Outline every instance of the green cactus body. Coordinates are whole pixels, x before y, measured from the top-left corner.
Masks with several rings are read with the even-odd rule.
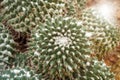
[[[108,67],[101,61],[98,61],[95,57],[97,56],[92,57],[90,53],[95,53],[100,60],[117,46],[119,45],[120,35],[120,30],[116,26],[109,23],[92,8],[85,9],[87,0],[50,0],[3,0],[0,4],[2,7],[0,13],[0,22],[2,22],[3,20],[4,27],[1,23],[0,28],[0,69],[1,70],[0,80],[114,80],[114,75],[110,72]],[[16,40],[16,44],[21,45],[20,50],[25,47],[26,52],[22,53],[22,50],[20,53],[16,52],[15,43]],[[17,34],[18,37],[8,34],[13,31],[19,33],[19,32],[24,34]],[[29,31],[30,37],[27,36],[26,31]],[[30,70],[26,69],[27,66]],[[29,40],[25,38],[31,39]]]
[[[65,1],[63,0],[45,0],[45,1],[57,3],[63,3]]]
[[[76,80],[116,80],[114,79],[114,75],[111,71],[110,73],[110,69],[107,67],[106,66],[103,61],[98,61],[96,58],[90,59],[90,56],[89,58],[88,56],[89,60],[90,61],[86,62],[85,66],[86,65],[85,69],[81,71],[81,76]]]
[[[87,0],[77,0],[77,2],[79,6],[80,10],[84,10],[85,9]]]
[[[13,55],[15,51],[15,43],[12,38],[11,35],[9,35],[8,31],[4,28],[2,24],[0,24],[0,65],[1,63],[0,67],[1,69],[5,69],[7,63],[8,64],[10,65],[9,61],[10,63],[10,59],[12,59],[13,57]]]
[[[5,1],[1,2],[1,4],[3,7],[1,13],[2,18],[4,18],[1,20],[7,20],[9,24],[13,26],[16,30],[21,31],[31,30],[31,28],[35,28],[33,27],[37,26],[38,23],[43,22],[44,22],[46,17],[51,17],[61,13],[62,8],[61,4],[56,4],[52,2],[50,4],[48,1],[40,0],[9,0],[11,1],[7,0],[3,0]]]
[[[67,0],[66,2],[65,0],[66,6],[67,7],[65,7],[67,11],[67,15],[72,16],[77,18],[81,18],[80,17],[82,10],[84,10],[85,9],[87,0]]]
[[[1,76],[0,74],[0,79],[3,80],[39,80],[39,75],[34,73],[33,71],[25,69],[26,68],[22,68],[18,67],[19,68],[8,69],[4,71],[3,72]]]
[[[86,57],[89,56],[91,52],[89,48],[91,44],[91,42],[87,39],[84,27],[81,21],[77,21],[69,17],[61,18],[63,17],[55,17],[57,18],[48,19],[45,24],[40,24],[39,28],[38,26],[35,32],[34,30],[32,37],[33,37],[32,41],[33,42],[29,44],[31,45],[30,52],[27,54],[30,54],[31,58],[29,61],[28,65],[32,65],[32,69],[34,69],[39,73],[43,76],[42,77],[41,79],[50,80],[78,80],[82,79],[87,80],[94,80],[92,79],[99,80],[100,78],[102,79],[107,79],[103,77],[105,76],[108,79],[112,80],[111,77],[109,79],[109,75],[99,75],[98,78],[96,78],[97,76],[93,73],[95,72],[93,70],[92,75],[89,76],[91,77],[87,77],[89,74],[89,69],[91,68],[94,70],[95,65],[94,64],[94,62],[90,62],[91,58],[89,57],[90,58]],[[93,65],[90,65],[90,67],[86,65],[87,62]],[[102,72],[102,67],[100,67],[101,69]],[[89,68],[88,69],[88,70],[85,69]]]
[[[81,61],[84,57],[82,54],[87,55],[87,52],[89,55],[89,51],[87,47],[89,46],[89,42],[85,36],[84,37],[85,33],[84,30],[82,28],[81,22],[77,22],[76,20],[70,20],[73,18],[65,17],[67,18],[57,17],[56,18],[48,19],[45,24],[41,24],[36,30],[34,34],[33,32],[33,40],[34,40],[31,44],[31,49],[34,49],[32,55],[35,56],[36,54],[39,55],[38,58],[38,67],[41,66],[43,67],[40,69],[38,69],[42,71],[40,73],[44,74],[48,77],[45,78],[49,77],[49,79],[57,79],[62,78],[60,79],[65,79],[65,77],[67,77],[71,79],[73,79],[73,77],[72,75],[74,71],[77,75],[77,72],[79,75],[79,71],[78,70],[80,69]]]
[[[102,18],[103,17],[99,15],[101,14],[96,13],[98,12],[93,9],[89,8],[90,9],[87,9],[83,11],[81,19],[82,19],[83,23],[86,28],[87,31],[86,32],[87,35],[85,36],[88,36],[91,41],[93,41],[93,45],[95,46],[91,47],[94,49],[94,53],[98,54],[98,55],[100,59],[105,55],[109,53],[110,51],[114,50],[115,47],[119,45],[120,35],[120,31],[118,27],[116,27],[116,25],[109,24],[107,21]]]

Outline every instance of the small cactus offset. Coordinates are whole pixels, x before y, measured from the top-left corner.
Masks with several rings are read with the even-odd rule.
[[[100,10],[97,10],[99,6],[98,5],[102,1],[92,0],[2,0],[0,3],[0,80],[119,80],[120,78],[120,56],[119,58],[120,52],[120,29],[117,24],[111,22],[104,17],[100,12]],[[98,4],[94,6],[94,4]],[[108,1],[110,0],[105,0]]]

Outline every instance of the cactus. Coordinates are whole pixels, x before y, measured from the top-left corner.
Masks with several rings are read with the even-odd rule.
[[[82,70],[81,71],[81,76],[76,80],[105,80],[109,79],[110,80],[114,80],[114,74],[111,72],[110,71],[109,67],[106,67],[106,63],[105,65],[103,61],[99,61],[95,58],[92,58],[92,60],[89,60],[88,63],[87,61],[85,65],[87,66]],[[88,58],[90,58],[89,56]]]
[[[8,64],[10,66],[11,66],[10,62],[13,57],[14,54],[16,50],[15,49],[15,43],[13,39],[12,40],[12,36],[8,33],[8,29],[7,31],[1,23],[0,24],[0,68],[1,70],[6,68]]]
[[[78,80],[80,79],[89,80],[87,79],[92,80],[92,78],[96,80],[103,79],[107,79],[105,78],[112,80],[113,77],[110,76],[113,74],[109,74],[105,72],[102,72],[102,71],[106,71],[108,69],[104,67],[105,69],[102,69],[103,67],[98,67],[101,69],[101,72],[97,72],[102,74],[97,77],[98,76],[94,76],[96,72],[94,72],[94,68],[99,69],[97,68],[97,64],[102,65],[93,61],[90,61],[91,60],[90,56],[89,58],[86,56],[89,56],[91,52],[90,48],[91,42],[87,39],[86,34],[84,27],[81,22],[71,18],[72,17],[66,17],[62,18],[61,16],[50,19],[47,19],[46,23],[44,24],[40,24],[40,26],[36,28],[36,31],[33,31],[32,36],[32,42],[29,43],[31,47],[30,48],[30,52],[27,53],[30,54],[31,59],[27,60],[29,61],[28,66],[32,65],[31,69],[33,69],[37,72],[42,75],[42,78],[40,79],[60,80],[58,79],[67,80],[65,79],[72,80]],[[92,75],[88,75],[90,70],[85,70],[87,69],[93,69]],[[86,63],[90,63],[92,65],[88,66],[86,65]],[[104,75],[105,73],[106,75],[106,76]],[[89,59],[90,57],[90,60]]]
[[[19,68],[8,69],[4,71],[3,72],[1,76],[0,74],[0,79],[3,80],[39,80],[39,75],[34,73],[33,71],[29,70],[28,70],[25,68],[17,67]]]
[[[42,0],[20,0],[22,1],[16,0],[5,0],[1,2],[1,6],[3,6],[1,13],[0,13],[2,18],[4,18],[1,20],[5,20],[9,21],[7,23],[13,26],[16,30],[21,31],[28,31],[35,27],[40,22],[44,22],[46,17],[51,17],[61,13],[62,12],[61,9],[61,3],[60,5],[58,4],[52,3],[54,2],[50,3],[48,1]]]
[[[87,0],[4,0],[0,2],[0,69],[2,70],[0,76],[0,80],[115,80],[113,79],[119,80],[119,51],[117,51],[116,47],[119,47],[120,33],[119,27],[106,21],[94,8],[88,7],[86,8],[87,3],[89,7],[89,1]],[[110,65],[111,67],[107,67],[106,65]]]
[[[87,8],[89,9],[85,9],[82,14],[82,17],[81,18],[86,29],[86,31],[90,40],[93,42],[93,47],[92,47],[94,54],[95,52],[98,56],[100,60],[101,59],[110,52],[116,48],[116,46],[120,45],[119,44],[120,38],[120,32],[119,27],[116,27],[116,25],[109,24],[102,16],[101,17],[99,13],[93,9],[91,8]]]
[[[65,13],[70,16],[77,17],[75,18],[80,18],[82,10],[84,10],[86,7],[87,0],[66,0],[68,1],[64,1],[65,5]]]

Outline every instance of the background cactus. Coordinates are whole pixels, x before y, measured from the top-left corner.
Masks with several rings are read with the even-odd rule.
[[[48,17],[52,17],[54,15],[60,14],[62,12],[61,9],[62,8],[61,3],[59,6],[59,3],[56,4],[52,2],[51,3],[47,1],[43,0],[35,0],[37,1],[30,0],[32,1],[26,0],[21,0],[23,1],[15,0],[5,0],[1,2],[1,6],[3,6],[1,13],[1,17],[4,18],[1,20],[7,20],[9,24],[13,26],[17,31],[28,31],[28,30],[33,28],[40,22],[44,22],[45,18]]]
[[[112,73],[108,70],[111,70],[107,67],[105,66],[107,65],[102,62],[104,61],[99,61],[95,58],[92,58],[92,60],[89,59],[88,63],[87,61],[85,65],[87,66],[82,70],[80,70],[81,72],[81,76],[76,80],[82,80],[80,79],[85,80],[105,80],[109,79],[110,80],[114,80],[114,76],[113,73]]]
[[[10,69],[3,71],[2,75],[0,75],[0,79],[3,80],[29,80],[27,79],[32,80],[38,80],[39,79],[39,75],[36,74],[32,71],[28,69],[28,70],[23,68],[17,67],[19,68]]]
[[[63,0],[65,5],[65,8],[63,9],[65,14],[70,16],[75,17],[79,19],[81,15],[82,10],[84,10],[86,8],[87,0]]]
[[[101,16],[100,15],[97,11],[94,10],[96,9],[89,8],[87,9],[86,9],[83,11],[81,19],[82,19],[83,24],[85,27],[87,31],[86,31],[88,35],[87,37],[92,41],[93,41],[93,45],[94,44],[92,48],[93,50],[94,48],[93,52],[96,53],[99,58],[100,59],[101,59],[106,55],[113,50],[119,45],[120,37],[120,32],[119,27],[118,27],[115,25],[113,25],[109,23]]]

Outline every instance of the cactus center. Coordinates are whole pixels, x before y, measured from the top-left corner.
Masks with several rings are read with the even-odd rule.
[[[57,36],[56,38],[55,36],[55,45],[58,45],[64,47],[69,47],[72,42],[70,38],[68,37],[61,36]]]

